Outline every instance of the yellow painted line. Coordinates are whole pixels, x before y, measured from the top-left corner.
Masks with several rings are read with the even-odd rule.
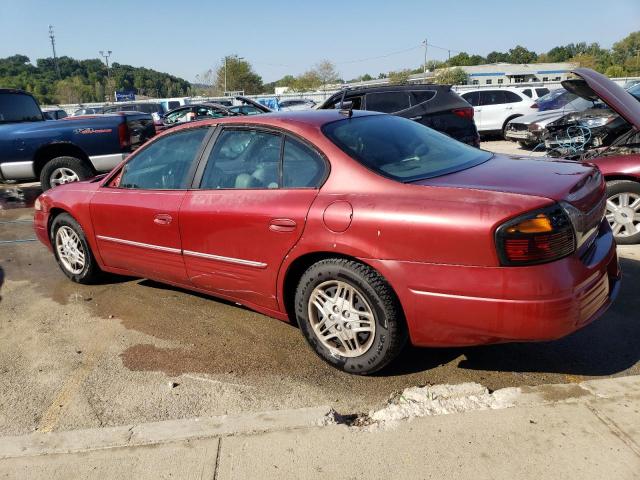
[[[62,415],[85,380],[93,369],[99,358],[104,351],[108,342],[106,338],[102,338],[102,342],[93,349],[87,353],[82,364],[75,370],[71,374],[66,380],[54,399],[43,415],[38,425],[37,430],[41,432],[50,432],[56,427]]]

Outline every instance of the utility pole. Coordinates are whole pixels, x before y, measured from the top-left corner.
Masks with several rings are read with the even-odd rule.
[[[225,55],[224,62],[224,90],[223,95],[226,95],[227,89],[227,55]]]
[[[426,37],[423,43],[425,48],[424,55],[424,66],[423,71],[424,69],[423,78],[425,80],[426,80],[427,66],[427,57],[428,43]]]
[[[107,77],[108,75],[107,87],[105,90],[109,91],[111,87],[110,75],[109,62],[109,57],[111,56],[112,52],[111,50],[107,50],[105,54],[105,51],[99,51],[99,54],[103,57],[104,57],[107,69]],[[108,93],[108,98],[110,101],[110,93]]]
[[[107,69],[108,78],[110,78],[109,62],[109,58],[113,52],[110,50],[107,51],[99,51],[99,54],[103,57],[104,57]]]
[[[55,68],[57,73],[58,79],[61,79],[61,76],[57,58],[55,46],[55,37],[53,29],[53,25],[49,25],[49,35],[51,42],[53,54]]]

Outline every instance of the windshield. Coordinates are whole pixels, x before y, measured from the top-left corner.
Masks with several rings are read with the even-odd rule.
[[[33,97],[29,95],[18,93],[4,93],[0,95],[0,123],[28,122],[33,121],[42,121],[43,117],[38,105]]]
[[[335,144],[345,152],[368,168],[386,177],[405,183],[441,175],[465,169],[486,161],[492,157],[491,153],[468,146],[411,120],[389,115],[370,115],[341,120],[327,124],[322,129],[323,133]]]

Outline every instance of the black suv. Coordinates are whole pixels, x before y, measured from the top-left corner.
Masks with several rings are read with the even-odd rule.
[[[334,94],[321,105],[318,109],[330,109],[339,108],[344,94],[344,102],[350,102],[353,109],[384,112],[413,120],[446,134],[455,139],[473,146],[479,146],[480,140],[473,118],[474,109],[447,85],[427,84],[429,85],[393,85],[349,88],[345,91],[340,91]]]

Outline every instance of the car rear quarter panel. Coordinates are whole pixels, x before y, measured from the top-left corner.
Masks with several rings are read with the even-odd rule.
[[[590,160],[590,162],[598,166],[605,178],[620,177],[627,177],[634,178],[638,181],[640,181],[640,155],[622,155],[616,156],[602,157]]]

